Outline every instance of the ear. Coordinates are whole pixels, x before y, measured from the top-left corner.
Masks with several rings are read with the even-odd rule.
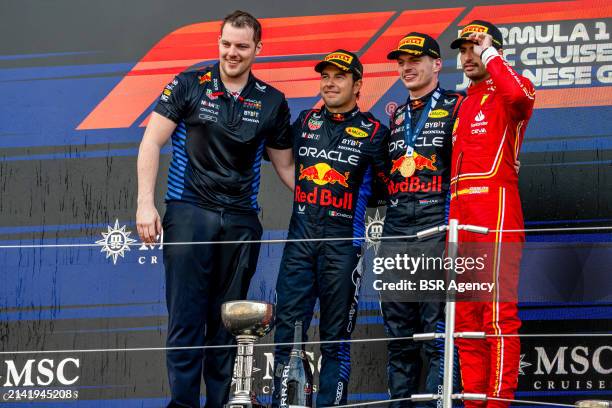
[[[499,49],[498,52],[499,55],[503,57],[503,52],[504,50],[503,49]]]
[[[353,91],[356,95],[359,92],[362,86],[362,79],[359,79],[355,81],[353,87]]]
[[[255,55],[258,55],[261,51],[263,47],[263,44],[260,40],[256,46],[255,51]]]
[[[433,59],[433,67],[432,69],[434,73],[439,73],[442,69],[442,59],[440,58],[436,58],[438,59]]]

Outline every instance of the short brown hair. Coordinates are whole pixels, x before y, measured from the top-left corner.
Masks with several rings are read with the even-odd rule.
[[[254,32],[253,37],[255,44],[258,44],[261,40],[262,30],[261,25],[258,20],[249,13],[241,10],[236,10],[224,18],[221,27],[221,31],[223,31],[224,26],[228,23],[235,27],[239,28],[248,27],[252,28]]]

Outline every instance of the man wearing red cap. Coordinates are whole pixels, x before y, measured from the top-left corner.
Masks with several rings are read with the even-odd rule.
[[[520,349],[519,337],[505,337],[517,334],[520,324],[517,312],[516,295],[510,296],[515,290],[520,264],[520,246],[524,239],[524,232],[515,232],[524,228],[518,185],[518,177],[515,167],[526,126],[533,109],[535,94],[533,85],[525,78],[516,73],[502,57],[503,38],[499,29],[489,22],[476,20],[466,26],[459,37],[451,43],[451,48],[459,48],[463,72],[472,82],[460,109],[453,133],[450,218],[458,219],[459,224],[470,224],[490,228],[488,235],[459,231],[460,250],[470,249],[466,243],[488,242],[491,277],[496,285],[489,298],[457,303],[457,318],[455,332],[483,331],[488,335],[486,340],[457,338],[464,392],[487,394],[488,401],[465,401],[465,407],[506,407],[509,403],[489,399],[494,398],[512,399],[517,383]]]

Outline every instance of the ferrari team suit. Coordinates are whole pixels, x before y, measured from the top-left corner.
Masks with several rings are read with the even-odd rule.
[[[463,99],[462,94],[437,88],[419,99],[412,99],[397,108],[390,121],[389,156],[391,163],[387,186],[388,202],[383,231],[383,237],[413,235],[422,230],[445,224],[448,211],[448,200],[451,160],[451,133],[458,109]],[[443,340],[421,342],[391,339],[387,344],[388,356],[387,370],[390,399],[407,398],[417,393],[422,370],[421,348],[427,359],[425,393],[438,394],[442,383]],[[416,295],[414,301],[380,300],[386,333],[391,338],[409,337],[416,333],[435,332],[444,332],[444,303],[442,299],[418,299]],[[415,129],[423,115],[427,115],[420,132],[414,140],[412,156],[415,166],[414,173],[408,176],[402,175],[400,169],[407,156],[406,127],[408,123]],[[415,242],[417,246],[416,239],[398,240],[388,239],[383,241],[383,249],[391,249],[392,254],[385,250],[385,256],[390,256],[403,251],[400,242]],[[429,238],[426,247],[432,250],[439,249],[440,253],[430,254],[437,257],[442,254],[445,236],[440,234]],[[391,403],[390,407],[413,407],[412,401]],[[428,405],[436,406],[434,401]]]
[[[288,106],[283,94],[251,75],[240,95],[232,95],[224,87],[217,64],[202,70],[182,73],[166,86],[155,108],[156,112],[178,124],[172,138],[173,153],[168,175],[167,208],[163,221],[164,243],[214,241],[247,241],[261,239],[262,228],[258,219],[257,193],[259,188],[260,166],[264,148],[285,149],[292,147]],[[246,298],[250,280],[255,271],[259,252],[259,244],[231,244],[213,245],[163,245],[166,276],[166,298],[169,316],[167,346],[172,348],[232,344],[233,338],[222,326],[220,308],[223,302]],[[228,399],[235,351],[234,347],[204,350],[198,349],[176,349],[167,351],[167,364],[172,398],[169,407],[200,407],[200,377],[204,377],[206,385],[206,407],[221,408]]]
[[[492,46],[483,51],[481,58],[491,78],[468,87],[466,98],[460,109],[453,139],[450,218],[458,219],[459,224],[470,224],[490,228],[490,233],[484,235],[463,231],[459,232],[460,251],[476,242],[491,242],[488,265],[495,287],[488,300],[457,302],[456,331],[484,331],[489,335],[499,336],[516,334],[520,326],[515,299],[504,298],[502,292],[515,293],[520,265],[520,245],[524,240],[524,233],[504,230],[522,230],[524,226],[518,186],[518,176],[513,165],[517,159],[527,123],[532,113],[535,96],[533,85],[525,78],[516,73]],[[487,337],[487,339],[456,339],[459,350],[464,391],[468,393],[483,393],[490,397],[512,398],[517,385],[520,345],[519,337]],[[508,406],[508,403],[492,401],[465,401],[465,407],[489,406]]]
[[[332,113],[325,108],[302,112],[292,127],[296,168],[293,210],[287,239],[296,241],[288,242],[285,246],[276,288],[276,308],[275,343],[290,343],[293,338],[295,320],[303,321],[304,339],[310,323],[317,298],[320,304],[320,340],[349,340],[355,326],[359,293],[362,277],[361,240],[349,239],[355,237],[363,237],[365,232],[364,220],[367,201],[371,193],[372,176],[385,169],[388,129],[370,114],[361,112],[356,108],[343,114]],[[346,403],[350,368],[350,344],[341,342],[321,345],[322,360],[317,406],[322,407]],[[282,406],[280,383],[283,371],[289,360],[290,346],[277,346],[275,352],[273,407]],[[299,241],[303,239],[319,239],[324,238],[349,238],[348,240],[328,241]]]

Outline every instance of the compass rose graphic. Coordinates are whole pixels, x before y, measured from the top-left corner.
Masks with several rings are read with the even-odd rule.
[[[532,366],[532,364],[526,361],[524,361],[526,354],[522,354],[520,355],[519,368],[519,374],[521,375],[525,375],[525,373],[523,369],[527,367]]]
[[[125,225],[120,227],[118,219],[116,221],[113,227],[109,226],[107,228],[107,232],[101,232],[102,238],[95,243],[103,247],[100,252],[106,252],[106,258],[112,257],[113,263],[115,266],[119,256],[123,258],[126,251],[130,251],[129,245],[137,241],[131,238],[130,239],[131,231],[127,231]]]
[[[376,255],[377,255],[380,247],[380,238],[382,235],[385,217],[380,218],[379,210],[377,209],[373,218],[369,216],[367,221],[365,235],[367,246],[366,250],[373,247]]]

